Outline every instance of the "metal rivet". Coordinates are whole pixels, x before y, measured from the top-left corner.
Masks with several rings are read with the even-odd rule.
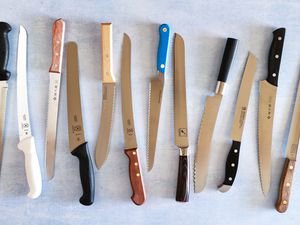
[[[238,150],[236,149],[234,149],[234,153],[238,153]]]
[[[281,35],[280,37],[279,35],[278,40],[281,41],[282,39]]]
[[[276,53],[275,58],[278,59],[279,57],[278,53],[277,55]]]
[[[163,64],[160,65],[161,68],[165,68],[165,65]]]
[[[275,77],[276,77],[276,73],[273,73],[272,76]]]
[[[136,166],[138,166],[138,163],[136,162],[133,164]]]
[[[290,187],[291,184],[288,182],[287,184],[286,182],[286,187]]]
[[[138,173],[135,175],[139,177],[140,175],[140,173]]]
[[[57,44],[61,43],[59,42],[61,41],[56,41]]]
[[[233,163],[232,162],[231,167],[235,167],[235,164]]]
[[[167,30],[167,28],[165,26],[162,30],[164,31],[162,32],[166,32]]]
[[[57,56],[59,56],[59,54],[57,53],[54,54]]]
[[[287,200],[283,200],[282,204],[283,202],[283,205],[287,205],[288,201],[287,203]]]
[[[292,170],[295,168],[291,165],[290,167],[289,165],[289,169]]]
[[[228,181],[232,181],[232,177],[227,178],[230,180]]]
[[[136,155],[136,152],[135,151],[131,154]]]

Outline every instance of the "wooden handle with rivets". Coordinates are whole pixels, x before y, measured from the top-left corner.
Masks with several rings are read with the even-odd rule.
[[[279,191],[278,198],[277,202],[275,206],[277,211],[281,213],[283,213],[287,210],[289,202],[290,194],[291,194],[291,190],[293,175],[295,169],[295,165],[296,161],[295,160],[291,160],[287,158],[285,162],[281,177]]]
[[[54,22],[53,27],[52,46],[52,62],[49,71],[52,72],[61,73],[62,62],[63,50],[64,42],[65,24],[64,20],[60,19],[59,19]]]
[[[136,148],[132,149],[126,149],[124,150],[129,159],[129,175],[133,193],[131,198],[133,202],[137,205],[142,205],[144,202],[146,198],[145,193],[143,181],[141,167],[140,169],[139,157],[138,152]]]
[[[114,83],[113,70],[113,60],[112,62],[113,57],[112,48],[113,50],[112,43],[112,23],[101,23],[101,36],[102,60],[102,82],[105,83]]]

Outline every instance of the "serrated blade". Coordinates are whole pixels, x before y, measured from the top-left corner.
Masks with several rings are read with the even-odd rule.
[[[277,87],[272,85],[268,81],[264,80],[260,82],[259,89],[260,93],[259,100],[259,106],[258,127],[258,131],[259,163],[260,177],[262,190],[265,195],[269,192],[270,187],[271,175],[271,158],[272,138],[272,134],[274,114]]]
[[[6,101],[7,95],[8,85],[7,81],[0,81],[0,108],[1,106],[0,111],[0,170],[1,172],[3,154],[3,145],[4,127],[5,119],[6,105]]]
[[[213,133],[220,105],[222,98],[222,94],[217,94],[214,96],[208,96],[206,99],[206,103],[201,123],[200,128],[198,139],[197,149],[195,157],[194,170],[194,192],[201,192],[204,188],[206,181],[208,170],[209,157],[210,153],[210,149]]]
[[[151,80],[150,87],[150,92],[149,111],[148,128],[149,126],[148,133],[148,146],[147,157],[148,171],[150,171],[153,167],[155,155],[156,143],[159,124],[160,113],[161,107],[162,98],[164,83],[164,79],[163,74],[159,73],[159,74],[158,78],[154,78]]]

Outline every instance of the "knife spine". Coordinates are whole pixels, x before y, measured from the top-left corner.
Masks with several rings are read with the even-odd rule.
[[[9,47],[8,32],[12,31],[11,30],[11,26],[7,23],[3,22],[0,22],[0,81],[10,80],[9,79],[11,74],[10,73],[7,69],[7,65],[9,57]]]
[[[112,48],[113,50],[112,43],[112,23],[101,23],[101,36],[102,60],[102,82],[105,83],[115,83],[114,77],[113,74],[113,53]]]

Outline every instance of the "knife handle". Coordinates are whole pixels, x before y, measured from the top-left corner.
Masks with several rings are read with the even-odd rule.
[[[238,40],[233,38],[227,38],[226,46],[225,47],[221,64],[218,77],[218,81],[225,82],[226,82],[229,71],[235,54],[237,48]]]
[[[24,152],[25,160],[25,168],[27,180],[30,189],[28,194],[26,195],[30,198],[34,199],[40,196],[42,189],[42,181],[40,168],[35,145],[34,136],[33,138],[32,136],[22,140],[18,145],[18,149]]]
[[[134,149],[125,149],[124,151],[127,156],[129,159],[129,173],[131,185],[133,193],[132,197],[131,198],[133,202],[137,205],[142,205],[145,201],[146,198],[145,193],[144,187],[142,174],[139,161],[139,157],[138,153],[137,148],[132,148]]]
[[[289,202],[290,195],[291,193],[292,181],[295,168],[295,164],[296,162],[295,160],[291,160],[287,158],[286,158],[280,182],[278,198],[275,207],[278,212],[283,213],[287,210]]]
[[[49,72],[61,73],[62,62],[63,52],[64,42],[65,24],[64,20],[60,19],[58,19],[53,23],[52,50],[52,62],[50,67]]]
[[[166,24],[162,24],[161,26],[160,24],[159,31],[160,37],[158,49],[157,58],[157,70],[162,73],[163,73],[164,75],[166,66],[168,51],[169,43],[170,29],[168,25]]]
[[[113,60],[112,33],[112,23],[101,23],[101,35],[102,59],[102,82],[105,83],[113,83],[115,82],[113,76],[113,65],[112,58]]]
[[[188,158],[187,149],[180,149],[179,164],[178,171],[177,186],[176,197],[176,201],[183,202],[188,202],[189,200],[189,162]]]
[[[242,142],[234,141],[233,140],[232,145],[227,157],[226,163],[225,178],[223,184],[219,186],[219,191],[223,192],[227,192],[233,184],[235,179],[238,168],[239,156],[240,149],[241,143]]]
[[[72,151],[71,154],[77,157],[79,161],[79,165],[81,182],[83,191],[83,194],[80,199],[80,203],[87,206],[93,204],[94,200],[95,189],[94,172],[92,163],[88,148],[87,142],[85,142]]]
[[[271,44],[270,51],[269,49],[268,74],[267,81],[271,84],[275,86],[277,86],[278,82],[279,71],[280,67],[281,59],[283,49],[285,34],[285,28],[279,28],[273,32],[273,40]]]
[[[9,55],[9,47],[8,32],[12,31],[11,30],[11,26],[7,23],[3,22],[0,22],[0,79],[1,81],[8,80],[9,80],[10,76],[10,72],[8,71],[7,70],[7,66]]]

